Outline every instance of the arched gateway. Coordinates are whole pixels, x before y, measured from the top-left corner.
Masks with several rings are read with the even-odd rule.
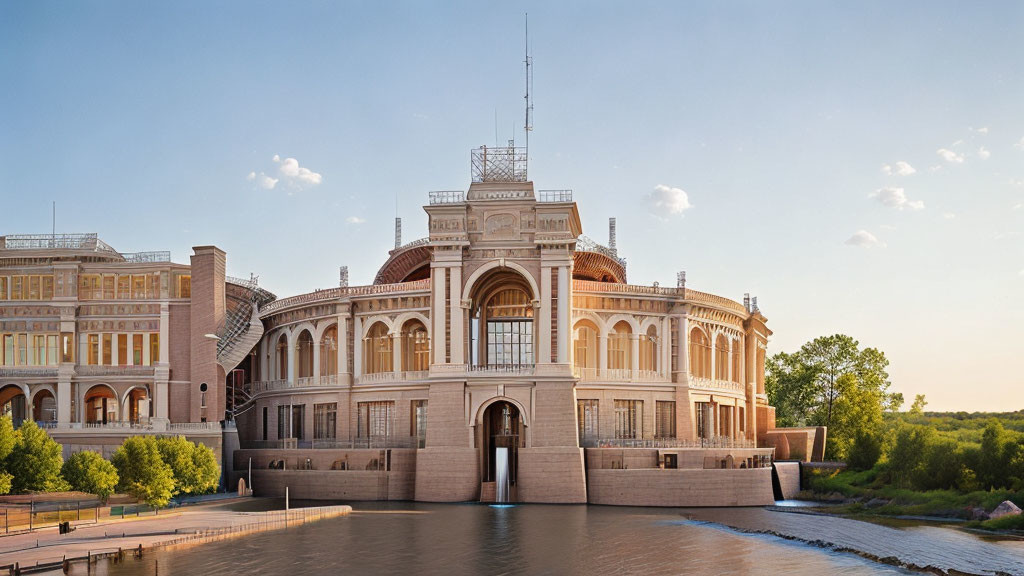
[[[481,467],[483,490],[489,491],[493,488],[495,502],[508,502],[516,500],[516,484],[518,468],[518,454],[524,437],[522,420],[519,409],[511,402],[500,400],[488,406],[483,413],[480,429],[481,437]]]

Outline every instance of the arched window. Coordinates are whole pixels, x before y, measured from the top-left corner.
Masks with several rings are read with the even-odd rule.
[[[288,377],[288,349],[287,334],[282,333],[277,340],[276,349],[276,353],[278,372],[278,378],[285,381]]]
[[[370,328],[364,341],[364,373],[369,374],[393,371],[393,353],[392,340],[387,327],[383,322],[377,322]]]
[[[710,343],[706,335],[700,328],[694,327],[691,331],[689,337],[689,352],[690,372],[692,376],[699,378],[711,378],[711,350]]]
[[[720,334],[716,337],[715,350],[715,379],[725,381],[729,379],[729,348],[727,339],[724,335]]]
[[[337,325],[333,325],[324,331],[320,343],[320,376],[332,376],[338,374],[338,336]]]
[[[580,369],[589,369],[593,370],[598,368],[598,330],[596,326],[588,320],[580,320],[576,324],[573,334],[573,344],[574,350],[573,363],[575,368]]]
[[[486,356],[488,365],[513,368],[533,364],[533,306],[527,293],[518,287],[497,290],[487,299],[484,308],[484,316],[486,323]]]
[[[112,389],[104,385],[92,386],[86,393],[85,398],[85,419],[87,423],[102,424],[112,423],[118,421],[118,400]]]
[[[430,360],[430,341],[425,326],[418,320],[411,320],[404,325],[403,332],[403,345],[402,349],[403,361],[403,369],[407,371],[424,371],[429,370]]]
[[[657,327],[653,326],[649,326],[645,334],[641,336],[639,344],[639,369],[643,371],[654,372],[658,371],[658,342]]]
[[[619,321],[613,328],[612,332],[608,336],[608,368],[614,370],[623,370],[630,369],[632,365],[632,348],[630,340],[631,332],[631,328],[628,322],[624,321]]]
[[[314,353],[312,336],[308,330],[303,330],[298,337],[296,354],[297,366],[297,378],[305,378],[313,376],[314,368]]]

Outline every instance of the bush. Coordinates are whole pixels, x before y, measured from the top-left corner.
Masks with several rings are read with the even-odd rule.
[[[92,451],[82,451],[74,454],[65,462],[62,468],[63,477],[70,485],[72,489],[97,495],[104,503],[114,491],[119,481],[117,470],[113,464]]]
[[[162,460],[156,439],[151,436],[134,436],[126,439],[114,454],[111,460],[117,470],[119,477],[118,489],[126,492],[154,507],[163,507],[168,503],[175,487],[175,482],[172,469]]]
[[[56,442],[32,420],[25,422],[17,431],[13,447],[7,458],[7,471],[13,476],[11,489],[16,492],[36,491],[41,492],[61,491],[67,489],[67,483],[61,478],[61,467],[63,463],[61,446]]]

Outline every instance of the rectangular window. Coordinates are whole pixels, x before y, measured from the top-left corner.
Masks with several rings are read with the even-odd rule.
[[[740,432],[745,432],[745,407],[739,407],[738,410],[739,416],[738,427]]]
[[[160,350],[159,333],[150,333],[150,365],[155,365],[160,362]]]
[[[631,345],[629,333],[613,333],[608,335],[608,355],[607,360],[609,369],[618,370],[626,370],[631,368],[630,349]]]
[[[128,275],[118,275],[117,280],[117,299],[129,299],[131,295],[131,277]]]
[[[314,404],[314,440],[332,440],[336,438],[337,422],[337,403],[326,403],[322,404]]]
[[[159,287],[160,281],[160,274],[155,273],[146,276],[146,298],[160,298],[160,293]]]
[[[23,276],[11,276],[11,300],[23,300]]]
[[[47,365],[56,366],[59,360],[58,353],[58,339],[57,335],[46,335],[47,351]]]
[[[131,299],[142,299],[146,298],[146,275],[133,275],[131,278]]]
[[[75,360],[75,355],[74,334],[69,332],[65,332],[60,334],[60,344],[61,348],[59,351],[62,363],[73,363]]]
[[[656,401],[656,411],[655,434],[656,438],[676,438],[676,424],[675,411],[676,403],[673,401]]]
[[[616,423],[615,434],[617,439],[638,439],[642,438],[642,428],[643,402],[639,400],[615,400],[615,409]]]
[[[278,408],[278,439],[293,438],[299,440],[303,440],[303,425],[304,405],[280,405]]]
[[[389,437],[393,435],[394,427],[395,405],[394,401],[379,401],[375,402],[358,402],[358,429],[357,436],[363,438]]]
[[[411,436],[417,438],[417,448],[425,448],[426,435],[427,431],[427,400],[414,400],[411,404],[411,414],[412,418],[411,425]]]
[[[102,365],[108,366],[112,365],[112,353],[113,341],[112,334],[108,333],[101,334],[102,348]]]
[[[50,275],[42,276],[42,300],[52,300],[54,293],[54,276]]]
[[[113,275],[104,275],[102,278],[102,298],[110,300],[115,298],[115,287],[116,277]]]
[[[144,338],[144,334],[132,334],[133,344],[133,354],[132,365],[139,366],[143,365]]]
[[[28,364],[28,339],[27,334],[17,334],[17,365],[24,366]]]
[[[4,276],[0,278],[0,300],[8,300],[8,289],[9,281],[8,277]]]
[[[32,338],[32,364],[36,366],[42,366],[46,365],[46,358],[45,335],[34,335]]]
[[[269,409],[265,406],[262,410],[262,440],[267,442],[268,436],[268,423]]]
[[[130,364],[130,358],[128,352],[128,334],[118,334],[117,337],[118,346],[117,350],[118,354],[118,365],[122,366],[126,366]]]
[[[190,275],[183,275],[178,277],[178,298],[191,298],[191,292]]]
[[[41,297],[41,276],[28,276],[29,286],[29,300],[39,300]]]
[[[91,334],[87,336],[87,365],[98,365],[100,356],[99,349],[100,342],[98,334]]]
[[[709,439],[713,437],[713,426],[714,416],[713,405],[708,402],[695,402],[695,409],[697,436],[703,439]]]
[[[600,437],[599,426],[599,401],[595,399],[579,399],[577,402],[578,420],[579,430],[578,430],[580,446],[584,447],[589,446],[595,446]]]
[[[720,406],[720,426],[719,435],[725,437],[731,438],[733,436],[732,429],[732,414],[733,406]]]
[[[102,297],[100,290],[100,276],[93,274],[83,274],[79,276],[79,299],[83,300],[98,299]]]
[[[8,366],[13,366],[15,363],[15,338],[13,334],[5,334],[2,336],[3,354],[3,365]]]

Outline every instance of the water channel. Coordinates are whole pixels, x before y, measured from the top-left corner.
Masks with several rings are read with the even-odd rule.
[[[160,574],[236,575],[383,574],[659,574],[906,574],[914,572],[864,558],[856,553],[805,543],[817,540],[881,557],[894,556],[908,563],[978,574],[1024,574],[1024,541],[986,539],[954,528],[930,526],[887,526],[832,517],[757,508],[662,509],[571,505],[521,505],[502,507],[477,504],[448,504],[355,502],[353,515],[314,523],[283,531],[268,532],[176,551],[159,551],[119,565],[100,565],[92,574],[153,575],[158,562]],[[280,506],[279,501],[261,499],[247,503],[248,509]]]

